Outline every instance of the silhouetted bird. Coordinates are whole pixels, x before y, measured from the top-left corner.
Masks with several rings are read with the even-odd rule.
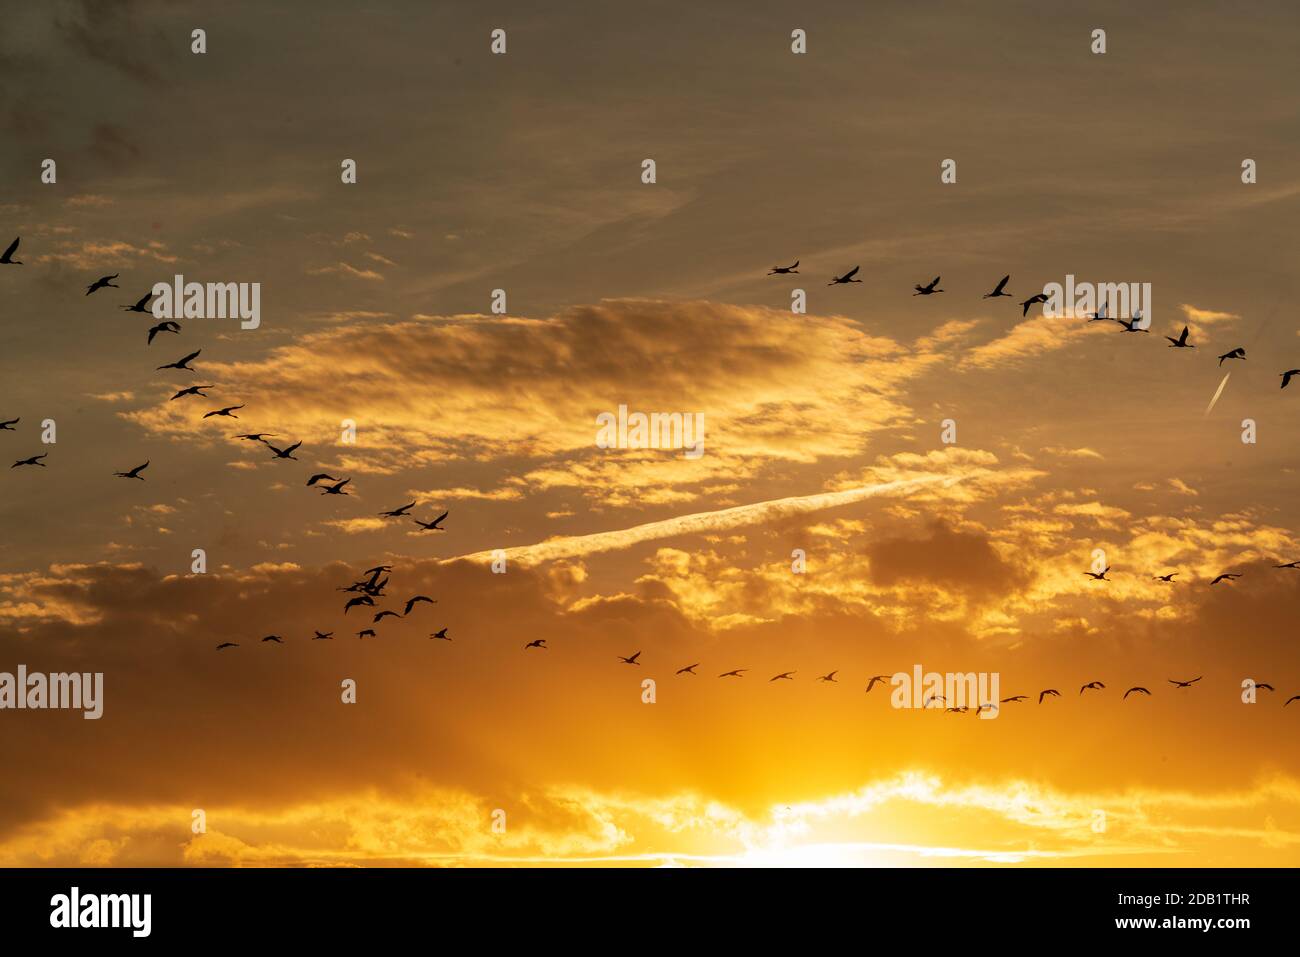
[[[280,449],[267,443],[265,443],[270,450],[274,453],[274,458],[279,459],[283,459],[298,460],[291,454],[301,446],[302,442],[300,441],[284,449]]]
[[[1282,381],[1280,388],[1285,389],[1293,377],[1300,375],[1300,369],[1292,369],[1280,374]]]
[[[283,644],[283,640],[280,636],[272,635],[262,637],[261,641],[264,643],[269,642],[279,643]]]
[[[1201,681],[1203,676],[1197,676],[1199,677],[1186,681],[1182,681],[1174,679],[1167,679],[1168,682],[1179,688],[1187,688],[1196,682]]]
[[[346,495],[347,493],[343,490],[346,485],[350,483],[351,479],[344,479],[338,481],[332,485],[322,487],[322,494],[329,495]]]
[[[1164,337],[1171,343],[1171,348],[1194,348],[1195,346],[1187,342],[1189,330],[1185,325],[1180,335],[1177,339],[1167,336]]]
[[[1080,690],[1080,696],[1086,690],[1101,690],[1105,688],[1104,682],[1096,681],[1092,681],[1082,686]]]
[[[1294,701],[1300,700],[1300,694],[1291,697],[1284,703],[1284,707],[1288,705]]]
[[[324,633],[319,632],[321,631],[315,630],[312,640],[332,640],[334,632]]]
[[[1234,581],[1242,576],[1242,573],[1223,573],[1213,579],[1210,584],[1215,585],[1224,580]]]
[[[1044,697],[1048,695],[1059,697],[1060,693],[1055,689],[1046,689],[1040,692],[1038,699],[1039,704],[1043,703]]]
[[[374,615],[371,623],[377,623],[384,618],[389,617],[403,617],[398,613],[391,610],[384,610]]]
[[[374,599],[368,595],[363,595],[349,600],[346,604],[344,609],[345,615],[352,607],[361,606],[374,606]]]
[[[372,629],[367,628],[357,632],[358,639],[363,639],[367,637],[376,637],[376,632]]]
[[[1238,347],[1218,357],[1220,367],[1225,359],[1240,359],[1244,361],[1246,358],[1246,353],[1244,348]]]
[[[1147,689],[1138,685],[1127,690],[1123,697],[1126,700],[1129,695],[1135,692],[1150,696],[1151,692]]]
[[[927,285],[923,286],[918,284],[913,287],[917,290],[913,296],[923,295],[927,296],[932,294],[945,292],[944,290],[936,288],[939,282],[941,277],[937,276]]]
[[[527,643],[524,647],[524,651],[532,648],[537,648],[541,650],[548,650],[545,643],[547,639],[537,639]]]
[[[1104,576],[1111,570],[1109,565],[1103,571],[1099,573],[1089,571],[1082,573],[1095,580],[1104,581],[1111,581]]]
[[[309,478],[309,480],[305,484],[310,487],[321,481],[326,480],[333,482],[339,481],[339,479],[326,473],[318,473]]]
[[[855,266],[854,268],[842,276],[836,277],[827,285],[854,283],[860,283],[863,281],[853,278],[859,270],[861,266]]]
[[[218,416],[228,417],[238,419],[239,417],[233,414],[235,411],[246,407],[242,404],[236,406],[226,407],[206,413],[203,417],[205,419],[209,417]]]
[[[792,671],[779,674],[769,679],[769,682],[773,682],[777,680],[793,680],[793,675],[796,673]]]
[[[1027,700],[1027,696],[1023,695],[1017,695],[1002,699],[1000,703],[1018,703]]]
[[[689,674],[694,676],[696,673],[694,669],[698,667],[700,663],[695,663],[677,670],[675,673],[676,675]]]
[[[174,362],[157,367],[156,371],[166,369],[175,369],[187,371],[196,371],[187,364],[194,359],[201,353],[200,349]]]
[[[40,460],[47,457],[48,453],[44,453],[27,459],[16,461],[11,467],[11,469],[21,466],[31,466],[48,467]]]
[[[1173,580],[1178,573],[1170,573],[1166,575],[1153,576],[1152,580],[1156,580],[1164,582],[1173,582]]]
[[[220,643],[216,646],[216,650],[220,651],[221,650],[227,648],[240,646],[236,643],[227,641]]]
[[[17,237],[10,245],[0,257],[0,264],[9,265],[14,265],[23,264],[22,262],[12,259],[12,255],[16,250],[20,241],[20,237]]]
[[[889,681],[889,676],[883,675],[879,675],[870,677],[866,692],[869,693],[877,683],[881,683]]]
[[[1119,318],[1114,320],[1123,327],[1126,332],[1138,332],[1145,333],[1150,332],[1148,328],[1139,327],[1140,315],[1135,314],[1133,318],[1127,320]]]
[[[406,601],[404,614],[409,616],[416,603],[436,603],[436,601],[424,595],[418,595],[412,597]]]
[[[731,677],[743,677],[743,673],[750,669],[744,668],[739,668],[719,675],[720,678]]]
[[[1276,690],[1271,684],[1263,682],[1255,682],[1255,687],[1265,689],[1271,692]]]
[[[1022,317],[1026,316],[1029,308],[1036,303],[1043,303],[1047,302],[1049,297],[1044,294],[1039,293],[1020,303],[1022,307]]]
[[[414,519],[415,523],[425,530],[444,530],[440,523],[448,517],[449,512],[446,511],[432,521],[427,523]]]
[[[633,665],[639,665],[638,659],[641,653],[642,652],[638,651],[629,657],[617,656],[620,661],[626,664]]]
[[[0,422],[0,430],[17,431],[12,427],[20,422],[20,418],[14,418],[16,419]]]
[[[86,297],[101,288],[109,287],[114,288],[120,288],[110,280],[117,278],[119,274],[112,274],[112,275],[101,277],[87,287]]]
[[[200,390],[216,387],[212,385],[200,385],[198,386],[192,386],[179,391],[171,397],[171,401],[189,395],[208,397],[206,393]]]
[[[161,332],[179,333],[181,327],[179,323],[169,320],[164,321],[151,327],[148,332],[147,344],[151,344],[157,334]]]
[[[835,676],[838,673],[837,670],[822,676],[820,676],[815,680],[822,682],[837,683]]]
[[[798,272],[797,268],[800,263],[797,259],[790,267],[773,267],[767,275],[782,274],[795,274]]]
[[[395,509],[378,513],[380,516],[389,517],[402,517],[417,503],[413,502]]]
[[[144,480],[140,474],[150,464],[148,460],[146,462],[125,472],[115,472],[114,476],[123,478]]]
[[[271,433],[257,433],[255,434],[242,434],[234,436],[235,438],[243,440],[258,441],[265,442],[266,437],[275,437],[275,434]],[[213,386],[207,386],[203,388],[210,388]]]
[[[1011,294],[1004,291],[1007,284],[1010,278],[1008,274],[1001,279],[992,292],[986,294],[981,298],[1011,297]]]
[[[151,313],[151,309],[147,305],[154,294],[150,291],[133,305],[122,305],[121,308],[126,311],[130,311],[140,313]]]
[[[1286,563],[1274,565],[1273,568],[1284,569],[1293,569],[1300,568],[1300,560]]]
[[[451,641],[451,639],[447,635],[448,628],[444,627],[438,631],[429,635],[429,638]]]

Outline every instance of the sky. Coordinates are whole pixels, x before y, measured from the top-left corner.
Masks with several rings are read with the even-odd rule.
[[[21,235],[16,265],[0,265],[0,419],[0,455],[45,462],[0,472],[0,671],[103,673],[103,717],[58,710],[0,710],[0,864],[27,866],[1294,866],[1300,862],[1300,722],[1299,571],[1300,519],[1296,506],[1299,383],[1281,390],[1280,373],[1300,366],[1294,226],[1300,202],[1294,5],[1034,3],[439,4],[59,2],[8,10],[0,44],[0,247]],[[121,309],[180,273],[187,281],[260,283],[260,326],[194,316],[146,341],[158,318]],[[1070,274],[1079,282],[1150,282],[1146,334],[1020,303]],[[923,672],[997,675],[998,717],[893,705],[871,676]],[[600,416],[619,411],[703,416],[703,449],[600,447]],[[344,610],[345,588],[379,563],[393,568],[375,607]],[[236,433],[302,444],[290,462]],[[350,482],[334,497],[305,484],[318,471]],[[418,593],[437,599],[356,634]],[[154,369],[201,348],[194,372]],[[148,460],[143,482],[113,476]],[[1010,298],[982,298],[1007,274]],[[856,265],[861,283],[827,285]],[[942,294],[912,295],[938,275]],[[241,404],[234,420],[203,413]]]

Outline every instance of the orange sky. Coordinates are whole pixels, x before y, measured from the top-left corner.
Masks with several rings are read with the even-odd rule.
[[[0,420],[22,418],[0,441],[11,461],[48,451],[47,467],[0,472],[0,670],[104,672],[105,715],[0,710],[0,865],[575,864],[1007,866],[1294,865],[1300,861],[1300,751],[1296,747],[1300,571],[1271,567],[1298,558],[1296,385],[1280,391],[1278,373],[1300,366],[1293,236],[1300,186],[1294,113],[1296,10],[1280,2],[1240,15],[1178,4],[966,7],[744,4],[726,16],[697,7],[346,11],[287,18],[258,4],[80,4],[16,12],[1,39],[0,245],[21,234],[20,267],[0,267]],[[194,281],[261,282],[262,326],[196,318],[146,344],[151,319],[118,309],[179,272]],[[1070,273],[1082,281],[1152,283],[1151,333],[1127,336],[1113,323],[1021,314],[1020,301]],[[1006,705],[997,719],[892,706],[868,677],[923,670],[998,673]],[[704,415],[704,453],[597,447],[598,416],[619,409]],[[420,593],[439,599],[356,640],[372,615],[335,590],[379,562],[395,566],[379,611]],[[244,431],[302,440],[297,462],[277,461]],[[442,533],[376,514],[413,500],[422,520],[450,511]],[[349,496],[323,497],[303,484],[315,471],[350,477]],[[154,370],[201,347],[196,374]],[[1099,548],[1112,568],[1108,583],[1085,577]],[[122,288],[84,294],[87,283],[114,271]],[[211,399],[169,397],[196,383],[212,383]],[[1008,272],[1013,299],[981,299]],[[111,476],[149,459],[145,483]],[[208,53],[188,52],[193,27],[207,29]],[[493,27],[507,29],[507,54],[488,52]],[[58,160],[58,183],[39,182],[43,158]],[[358,183],[339,182],[342,159],[357,159]],[[1243,704],[1243,679],[1275,685]],[[789,52],[794,28],[808,31],[808,54]],[[943,159],[957,159],[957,183],[939,183]],[[792,289],[807,290],[807,314],[790,312]],[[1165,348],[1185,325],[1196,350]],[[1241,183],[1242,159],[1257,161],[1258,183]],[[862,284],[826,286],[856,264]],[[57,443],[41,444],[41,420],[57,422]],[[202,413],[243,403],[235,422]],[[939,274],[943,295],[910,295]],[[799,259],[798,276],[765,275]]]

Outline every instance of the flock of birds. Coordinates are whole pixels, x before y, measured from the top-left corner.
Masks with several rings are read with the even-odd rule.
[[[1149,328],[1142,327],[1140,310],[1135,310],[1134,315],[1128,319],[1109,316],[1107,304],[1103,301],[1098,310],[1088,317],[1087,321],[1113,321],[1120,325],[1126,332],[1149,333]],[[1170,344],[1169,348],[1196,348],[1195,344],[1188,341],[1190,327],[1184,326],[1179,336],[1163,336]],[[913,296],[926,296],[946,292],[938,287],[941,277],[937,276],[927,284],[915,284]],[[864,282],[856,277],[861,267],[856,266],[842,275],[833,277],[827,286]],[[1005,289],[1010,279],[1009,273],[999,281],[992,291],[983,295],[983,299],[1006,297],[1015,298]],[[1047,302],[1049,297],[1043,293],[1038,293],[1019,303],[1024,318],[1032,306]],[[1217,357],[1220,367],[1227,360],[1246,360],[1246,350],[1242,347],[1236,347]],[[772,267],[766,275],[787,275],[798,274],[799,259],[791,265]],[[1290,369],[1280,373],[1281,388],[1286,389],[1293,377],[1300,375],[1300,369]]]
[[[363,577],[338,590],[357,594],[345,602],[344,615],[356,607],[375,608],[375,599],[384,597],[392,565],[379,565],[367,570]],[[280,447],[269,442],[275,433],[258,432],[235,435],[234,439],[263,443],[275,459],[298,461],[293,453],[302,448],[301,440]],[[308,478],[306,486],[319,488],[324,495],[345,495],[351,480],[319,471]],[[418,504],[414,502],[377,513],[386,518],[410,517],[421,529],[442,531],[448,510],[426,523],[408,513]],[[426,595],[414,595],[405,601],[403,612],[387,609],[374,612],[371,626],[389,618],[407,618],[420,603],[437,603]],[[1140,311],[1128,320],[1108,317],[1105,302],[1087,321],[1116,321],[1128,332],[1148,332],[1139,326]],[[155,370],[197,371],[191,364],[203,352],[200,348],[175,361],[158,366]],[[147,330],[147,346],[161,333],[180,334],[181,324],[166,319]],[[205,391],[218,386],[207,384],[180,388],[169,401],[192,397],[210,398]],[[121,275],[116,273],[100,277],[86,287],[86,297],[104,288],[121,288],[113,281]],[[220,417],[238,419],[236,413],[246,407],[241,403],[206,411],[202,418]],[[152,291],[135,302],[120,307],[128,312],[151,314]],[[939,287],[940,275],[928,283],[915,285],[913,296],[927,296],[946,292]],[[147,459],[143,464],[112,474],[116,477],[144,481],[143,473],[151,463]],[[828,285],[859,283],[859,265],[841,275],[833,277]],[[1015,298],[1005,290],[1011,277],[1007,274],[983,298]],[[1178,337],[1165,336],[1173,348],[1195,348],[1188,340],[1189,331],[1186,325]],[[15,461],[11,468],[45,466],[46,453]],[[19,247],[20,236],[0,256],[0,265],[23,265],[12,257]],[[798,275],[799,260],[789,266],[774,266],[767,275]],[[1021,302],[1023,317],[1034,304],[1046,302],[1048,297],[1040,292]],[[1242,573],[1223,572],[1210,581],[1211,586],[1237,580]],[[1220,362],[1246,358],[1244,348],[1238,347],[1218,357]],[[548,650],[547,639],[534,639],[524,644],[524,650]],[[751,669],[739,668],[721,673],[718,678],[741,678]],[[0,431],[15,431],[22,418],[0,421]],[[617,659],[626,665],[639,666],[641,651]],[[1082,573],[1096,581],[1108,581],[1109,565],[1100,572]],[[879,683],[890,680],[888,675],[872,675],[865,691],[869,692]],[[1151,696],[1150,689],[1136,685],[1125,692],[1124,699],[1134,694]],[[675,676],[695,675],[699,662],[677,669]],[[1107,687],[1099,680],[1082,685],[1078,694]],[[769,682],[794,680],[795,670],[771,676]],[[1048,688],[1038,694],[1039,705],[1048,697],[1060,697],[1059,690]],[[374,627],[368,627],[355,632],[358,639],[377,637]],[[1296,368],[1281,373],[1283,389],[1300,371]],[[838,670],[817,677],[817,682],[837,683]],[[335,633],[316,630],[310,640],[332,640]],[[1179,572],[1153,576],[1152,580],[1171,584]],[[260,643],[283,644],[283,635],[264,635]],[[451,640],[445,627],[428,635],[430,639]],[[926,700],[926,707],[948,704],[941,694]],[[1176,688],[1188,688],[1201,677],[1185,681],[1168,679]],[[218,651],[241,646],[236,641],[224,641],[215,646]],[[1001,705],[1028,700],[1024,694],[1001,699]],[[1274,565],[1286,569],[1300,568],[1300,560]],[[961,713],[971,710],[965,706],[944,707],[949,712]],[[981,704],[974,710],[977,715],[990,706]],[[1283,706],[1300,699],[1300,693],[1288,699]],[[1256,687],[1274,690],[1268,683],[1258,683]]]

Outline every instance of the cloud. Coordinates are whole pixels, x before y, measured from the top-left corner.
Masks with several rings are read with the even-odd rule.
[[[347,263],[340,261],[332,265],[323,267],[311,268],[307,270],[307,275],[339,275],[371,281],[383,281],[384,277],[380,273],[366,269],[359,269]]]

